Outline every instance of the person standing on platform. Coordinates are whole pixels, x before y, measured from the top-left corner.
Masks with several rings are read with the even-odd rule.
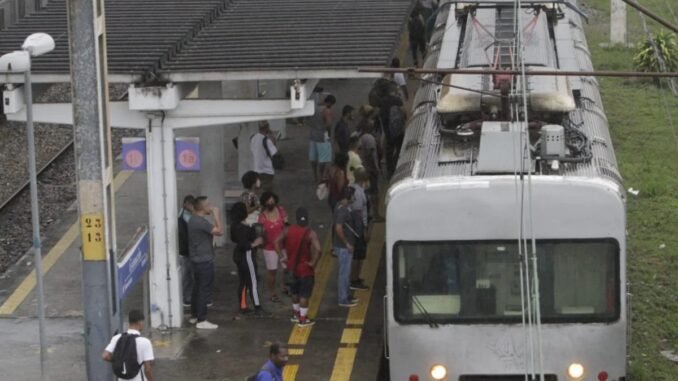
[[[359,152],[360,151],[359,138],[357,134],[353,134],[349,139],[348,164],[347,162],[346,173],[347,179],[349,184],[355,183],[355,172],[360,169],[363,169],[363,164]]]
[[[409,98],[409,97],[405,75],[404,73],[400,72],[398,73],[393,73],[393,80],[398,87],[400,94],[401,98],[406,102]],[[393,58],[391,64],[391,68],[400,68],[400,60],[397,58]]]
[[[403,142],[405,126],[406,116],[402,99],[398,95],[397,88],[393,87],[388,95],[381,99],[380,108],[380,119],[384,126],[385,146],[385,157],[387,174],[389,178],[393,175],[399,156],[401,146]]]
[[[296,210],[296,224],[286,227],[282,234],[275,240],[274,245],[277,253],[282,254],[282,247],[284,242],[288,259],[288,270],[294,279],[291,289],[294,315],[291,321],[302,327],[316,324],[313,320],[308,317],[308,305],[314,285],[315,268],[318,262],[321,251],[321,246],[316,232],[309,228],[309,216],[306,208],[301,207]]]
[[[280,299],[277,294],[275,284],[279,262],[284,263],[287,259],[284,251],[280,258],[275,249],[274,243],[276,239],[282,232],[288,221],[287,213],[283,207],[279,205],[279,198],[274,192],[264,192],[261,197],[262,212],[259,216],[259,223],[262,224],[265,236],[265,243],[263,247],[263,251],[267,272],[267,283],[269,291],[271,295],[270,300],[277,303]]]
[[[252,153],[253,161],[253,169],[259,176],[261,182],[261,186],[264,191],[272,191],[275,172],[271,158],[279,151],[271,137],[272,136],[269,123],[266,121],[259,122],[259,131],[250,139],[250,149]]]
[[[283,370],[288,361],[288,349],[285,343],[274,343],[270,346],[269,353],[270,359],[264,364],[253,381],[284,381],[283,376]]]
[[[318,183],[319,179],[324,175],[327,166],[332,160],[332,144],[330,138],[333,119],[332,108],[336,102],[336,98],[332,95],[328,95],[321,106],[317,108],[310,125],[309,158],[312,168],[315,183]]]
[[[191,263],[189,256],[188,223],[192,215],[195,197],[191,195],[188,195],[184,197],[182,208],[179,213],[178,220],[178,248],[180,264],[182,268],[182,280],[183,302],[183,307],[190,307],[192,294],[193,282],[193,273]]]
[[[139,365],[138,372],[131,378],[119,378],[119,380],[127,379],[134,381],[153,381],[154,377],[152,367],[154,356],[152,344],[150,340],[141,336],[144,326],[145,317],[141,311],[132,309],[129,313],[128,318],[129,326],[127,331],[123,334],[118,334],[113,337],[105,349],[102,355],[102,360],[113,363],[114,373],[120,377],[122,372],[128,377],[133,376],[126,371]],[[132,342],[136,353],[136,362],[127,367],[128,362],[124,360],[129,358],[124,354],[130,353]]]
[[[350,205],[353,198],[353,189],[347,186],[341,192],[340,200],[335,209],[333,231],[334,229],[333,246],[339,262],[338,279],[338,305],[344,307],[353,307],[357,305],[358,300],[353,298],[350,291],[349,286],[352,259],[354,248],[355,236],[352,231],[354,227],[351,227],[352,219],[352,215]]]
[[[258,221],[258,217],[260,213],[260,202],[258,193],[261,187],[261,182],[257,173],[253,171],[248,171],[242,176],[241,181],[245,190],[241,195],[241,200],[246,206],[248,215],[246,223],[250,226]]]
[[[361,161],[369,177],[369,185],[367,192],[369,198],[369,202],[372,208],[372,215],[375,220],[381,221],[378,211],[378,190],[380,170],[380,165],[377,141],[374,135],[374,121],[370,117],[372,110],[371,106],[362,106],[370,108],[364,111],[366,122],[359,124],[359,139]]]
[[[362,264],[366,257],[367,251],[367,243],[369,238],[368,229],[369,202],[365,189],[369,187],[369,177],[366,171],[362,167],[355,172],[355,182],[349,186],[354,190],[352,203],[350,204],[352,220],[350,225],[352,229],[347,234],[353,235],[354,240],[350,284],[351,290],[366,290],[369,288],[360,277],[362,268]]]
[[[345,105],[342,110],[342,116],[338,123],[336,124],[334,137],[336,146],[337,148],[337,152],[347,153],[349,149],[349,141],[351,133],[350,127],[350,123],[354,118],[354,107],[350,105]]]
[[[338,152],[335,156],[332,166],[328,169],[327,174],[328,189],[329,189],[328,201],[332,213],[334,213],[335,208],[341,194],[341,190],[348,185],[348,181],[346,173],[346,169],[348,164],[348,155],[343,152]]]
[[[193,269],[195,279],[191,301],[192,318],[188,322],[195,323],[198,329],[215,329],[219,326],[206,320],[208,300],[211,294],[214,278],[214,249],[213,244],[214,236],[223,236],[223,228],[219,208],[211,207],[206,196],[201,196],[196,198],[194,205],[194,214],[188,222],[189,254]],[[206,217],[211,215],[215,223],[210,223]]]
[[[258,237],[255,230],[247,221],[248,217],[246,205],[242,202],[238,202],[231,208],[231,218],[233,222],[230,229],[231,241],[235,243],[233,255],[233,260],[236,265],[239,278],[239,284],[237,293],[239,304],[239,311],[242,315],[251,311],[247,307],[246,295],[249,294],[254,307],[254,311],[256,315],[263,315],[258,289],[257,265],[256,261],[255,250],[261,246],[264,241],[262,237]]]
[[[425,23],[421,15],[418,7],[415,8],[410,15],[408,22],[408,31],[410,48],[414,64],[415,67],[419,66],[418,56],[418,52],[420,52],[422,57],[422,61],[424,60],[426,49],[426,28]]]

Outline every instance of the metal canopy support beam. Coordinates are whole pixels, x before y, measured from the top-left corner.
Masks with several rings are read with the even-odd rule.
[[[100,359],[102,350],[107,344],[113,331],[112,316],[119,312],[117,308],[117,295],[113,294],[112,280],[116,277],[115,232],[114,209],[112,190],[110,132],[107,110],[108,94],[106,58],[105,25],[103,2],[94,0],[68,0],[68,11],[71,70],[74,74],[72,83],[74,132],[78,186],[78,196],[81,231],[83,268],[83,305],[85,323],[84,332],[88,380],[112,380],[111,366]]]
[[[182,100],[176,110],[166,111],[164,125],[171,128],[194,128],[207,126],[224,125],[270,119],[294,118],[312,115],[313,111],[312,99],[307,101],[304,109],[291,110],[289,100],[278,100],[234,99],[232,100]],[[33,106],[34,121],[40,123],[73,124],[73,106],[69,103],[55,103],[53,104],[37,104]],[[143,112],[129,110],[128,102],[110,102],[110,124],[115,127],[126,128],[146,128],[148,120]],[[22,111],[12,114],[6,114],[8,120],[17,121],[26,121],[25,107]]]
[[[174,131],[162,123],[162,118],[151,119],[146,132],[147,156],[147,177],[148,187],[151,246],[150,292],[151,310],[151,327],[162,329],[181,327],[183,316],[183,309],[180,290],[181,283],[177,265],[177,207],[176,174],[174,164]]]

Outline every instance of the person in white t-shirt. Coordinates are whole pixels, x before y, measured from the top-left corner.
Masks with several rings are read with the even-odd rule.
[[[266,120],[259,123],[259,132],[252,137],[250,141],[250,148],[253,159],[253,169],[259,176],[261,183],[261,187],[263,191],[273,191],[273,181],[275,172],[271,158],[278,152],[277,148],[271,137],[271,132],[269,124]],[[268,149],[268,153],[264,147],[264,139]]]
[[[145,318],[142,312],[138,310],[131,310],[129,313],[129,327],[127,331],[128,334],[138,336],[135,340],[138,363],[143,365],[135,377],[130,380],[134,381],[153,381],[152,362],[154,359],[153,349],[150,340],[140,335],[144,328],[144,322]],[[115,348],[122,334],[116,334],[111,340],[103,352],[102,357],[105,361],[112,362]]]
[[[401,72],[399,73],[393,73],[393,80],[398,87],[400,97],[405,101],[407,101],[409,97],[405,75],[405,74]],[[400,60],[397,58],[392,58],[391,68],[400,68]]]

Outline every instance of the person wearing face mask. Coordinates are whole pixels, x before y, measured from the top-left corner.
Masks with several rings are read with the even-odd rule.
[[[258,193],[261,187],[261,181],[258,174],[253,171],[248,171],[242,176],[241,181],[245,189],[241,196],[241,200],[246,206],[248,215],[246,223],[250,226],[257,222],[261,208]]]
[[[284,208],[279,205],[279,198],[275,193],[267,191],[263,193],[260,199],[262,207],[262,212],[260,213],[258,222],[263,226],[265,241],[263,248],[263,253],[267,271],[267,284],[271,295],[270,299],[274,302],[281,302],[276,292],[275,283],[279,262],[286,263],[286,252],[282,251],[282,258],[279,257],[275,249],[274,243],[278,236],[282,233],[284,228],[288,221],[288,215]]]

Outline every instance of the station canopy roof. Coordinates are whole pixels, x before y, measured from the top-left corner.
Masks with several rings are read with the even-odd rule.
[[[140,82],[161,79],[179,82],[183,81],[294,78],[356,77],[365,75],[356,71],[358,66],[387,66],[399,41],[413,1],[407,0],[105,0],[109,82]],[[68,37],[66,0],[50,0],[46,7],[25,17],[21,21],[0,33],[0,54],[19,49],[24,39],[33,32],[48,32],[56,41],[55,51],[34,59],[33,70],[35,82],[63,82],[69,79]]]

